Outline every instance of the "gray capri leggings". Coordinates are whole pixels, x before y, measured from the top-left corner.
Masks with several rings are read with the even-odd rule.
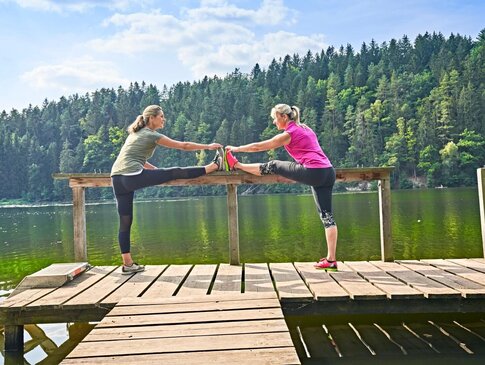
[[[112,176],[112,184],[117,203],[117,208],[120,219],[118,238],[120,248],[122,253],[130,253],[130,235],[133,218],[133,203],[135,190],[164,183],[165,182],[177,179],[189,179],[198,177],[206,174],[204,167],[174,167],[172,168],[163,168],[151,170],[144,169],[140,174],[131,176],[119,175]]]
[[[307,168],[296,162],[273,160],[260,165],[260,171],[262,175],[276,174],[301,183],[311,186],[313,195],[320,218],[326,229],[336,225],[333,215],[332,206],[332,191],[336,178],[335,170],[333,167],[325,168]]]

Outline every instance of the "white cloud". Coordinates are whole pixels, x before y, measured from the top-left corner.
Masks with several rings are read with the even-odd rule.
[[[88,46],[99,52],[121,53],[139,57],[154,57],[166,54],[176,55],[181,63],[189,68],[195,77],[199,78],[216,74],[222,76],[238,67],[244,72],[258,62],[264,67],[273,59],[296,53],[305,54],[308,50],[319,51],[325,46],[322,35],[305,36],[289,32],[278,31],[257,37],[255,29],[261,23],[282,22],[286,24],[293,10],[285,7],[281,0],[264,0],[261,6],[255,10],[243,9],[219,0],[202,1],[199,8],[183,11],[179,17],[164,14],[159,10],[148,13],[116,14],[104,21],[106,27],[115,26],[120,30],[108,38],[100,38],[89,42]]]
[[[234,5],[228,4],[227,1],[209,0],[211,1],[201,1],[201,6],[198,8],[186,10],[186,14],[190,19],[198,21],[215,18],[230,20],[248,20],[258,24],[268,24],[275,25],[284,22],[292,23],[296,20],[292,17],[290,17],[292,11],[284,5],[283,0],[263,0],[261,7],[255,10],[240,8]]]
[[[57,90],[68,93],[72,93],[74,89],[77,92],[86,92],[109,85],[127,85],[128,81],[120,76],[115,65],[109,62],[98,61],[87,58],[82,60],[68,60],[63,63],[52,65],[43,65],[23,74],[20,78],[30,87],[45,90]]]

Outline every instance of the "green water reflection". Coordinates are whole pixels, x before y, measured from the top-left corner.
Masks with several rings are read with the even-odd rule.
[[[394,245],[394,254],[396,259],[478,257],[483,255],[482,251],[477,188],[461,189],[439,189],[392,192],[392,230]],[[228,262],[228,245],[226,197],[203,197],[181,200],[135,203],[135,219],[132,232],[132,251],[136,260],[148,264],[181,263],[211,263]],[[314,261],[325,253],[323,231],[311,195],[239,196],[240,249],[242,262],[267,262]],[[8,293],[24,276],[55,262],[73,261],[72,224],[72,208],[68,206],[49,206],[51,207],[0,208],[0,296]],[[380,259],[378,203],[377,193],[336,194],[334,200],[335,217],[339,227],[338,257],[342,260]],[[117,215],[114,203],[86,206],[89,262],[95,265],[119,264],[119,251],[117,241]]]

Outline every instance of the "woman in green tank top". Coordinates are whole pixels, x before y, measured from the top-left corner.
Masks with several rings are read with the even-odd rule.
[[[161,146],[188,151],[201,150],[207,149],[212,150],[221,149],[222,145],[218,143],[204,144],[192,142],[185,142],[174,140],[156,131],[164,127],[165,117],[161,107],[157,105],[149,105],[128,128],[129,134],[115,162],[112,167],[111,174],[113,188],[117,203],[117,208],[120,220],[118,238],[123,262],[122,273],[127,274],[143,271],[145,266],[137,264],[133,261],[130,250],[130,234],[133,217],[133,203],[135,190],[164,183],[176,179],[191,179],[219,170],[223,170],[222,155],[218,150],[216,155],[211,163],[205,166],[161,168],[156,167],[147,161],[153,154],[156,147]]]

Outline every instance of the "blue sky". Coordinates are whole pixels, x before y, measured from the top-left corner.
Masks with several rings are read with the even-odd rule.
[[[161,89],[164,84],[170,86],[179,81],[193,81],[208,76],[225,76],[237,67],[243,72],[249,72],[257,62],[265,69],[272,59],[295,53],[304,54],[309,50],[318,51],[331,45],[337,47],[351,43],[358,52],[362,43],[374,40],[380,44],[393,38],[400,39],[405,33],[412,42],[417,34],[436,31],[441,32],[447,37],[452,33],[470,36],[474,39],[485,26],[485,0],[249,0],[46,0],[0,0],[0,110],[22,109],[31,105],[41,105],[44,99],[57,101],[61,96],[90,92],[103,87],[125,87],[135,81],[155,84]]]

